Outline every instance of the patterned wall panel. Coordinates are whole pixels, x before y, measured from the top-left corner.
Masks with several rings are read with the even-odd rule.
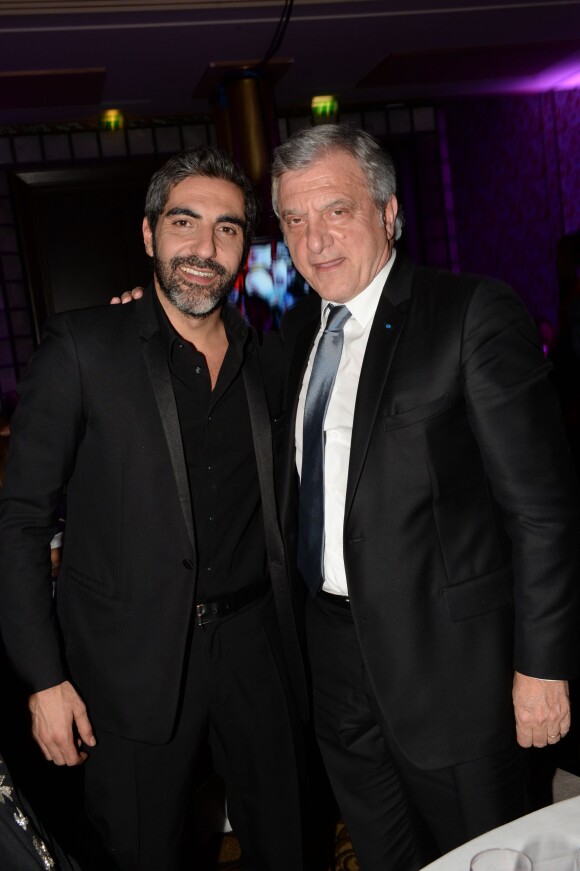
[[[555,254],[559,237],[579,227],[580,139],[580,91],[542,94],[502,96],[452,101],[445,108],[452,170],[460,265],[462,270],[487,274],[502,278],[516,288],[537,320],[546,319],[555,323],[559,298]]]
[[[580,89],[556,92],[554,98],[555,123],[557,128],[559,169],[562,197],[562,205],[564,230],[567,234],[580,231]]]

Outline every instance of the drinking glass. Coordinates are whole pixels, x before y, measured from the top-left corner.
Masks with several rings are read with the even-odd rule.
[[[482,851],[474,856],[471,861],[470,867],[470,871],[533,871],[532,862],[526,854],[515,850],[504,848],[496,848]]]

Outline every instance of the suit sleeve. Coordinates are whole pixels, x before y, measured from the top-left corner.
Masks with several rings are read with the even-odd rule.
[[[77,448],[83,434],[82,386],[75,344],[67,325],[66,316],[53,317],[47,325],[45,337],[32,360],[20,391],[20,401],[11,426],[10,448],[4,486],[0,494],[0,626],[8,655],[31,693],[58,684],[67,678],[54,609],[50,563],[50,543],[58,521],[57,513],[62,491],[73,470]]]
[[[461,352],[461,372],[470,423],[479,445],[492,490],[503,512],[505,527],[511,540],[514,583],[515,629],[514,668],[526,675],[548,679],[572,678],[578,673],[579,647],[576,634],[580,614],[579,555],[580,532],[577,482],[563,426],[560,408],[549,378],[550,364],[544,359],[535,326],[519,299],[506,285],[483,281],[477,286],[465,315]]]

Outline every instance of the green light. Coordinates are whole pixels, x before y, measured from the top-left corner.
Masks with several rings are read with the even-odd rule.
[[[338,103],[335,97],[331,95],[326,95],[322,96],[316,96],[312,98],[311,106],[312,114],[316,119],[330,119],[336,117],[338,110]]]
[[[99,119],[99,125],[102,130],[119,130],[123,128],[124,124],[124,117],[122,112],[116,109],[109,109],[102,113]]]

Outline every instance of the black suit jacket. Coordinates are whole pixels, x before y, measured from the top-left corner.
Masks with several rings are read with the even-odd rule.
[[[168,741],[174,725],[193,602],[196,553],[189,488],[176,407],[164,348],[150,288],[142,300],[129,306],[100,307],[53,316],[22,387],[21,400],[13,421],[11,451],[0,504],[1,628],[9,654],[32,692],[71,678],[82,694],[94,725],[133,739],[154,743]],[[293,620],[285,558],[274,505],[272,436],[281,427],[282,376],[275,336],[259,340],[255,333],[247,346],[243,369],[261,485],[271,579],[289,668],[298,702],[306,710],[301,656]],[[68,508],[64,559],[58,579],[56,614],[53,606],[47,557],[59,495],[66,482]]]
[[[513,669],[538,678],[570,678],[578,672],[579,565],[577,492],[559,412],[533,322],[514,293],[501,283],[473,276],[457,276],[417,267],[399,254],[387,281],[372,326],[357,393],[346,497],[344,556],[352,612],[364,659],[384,715],[404,754],[421,768],[439,768],[486,755],[514,742],[514,724],[511,689]],[[290,357],[287,411],[289,432],[283,471],[283,524],[291,556],[296,546],[296,484],[294,434],[297,401],[305,366],[320,320],[320,305],[309,303],[290,312],[283,327]]]

